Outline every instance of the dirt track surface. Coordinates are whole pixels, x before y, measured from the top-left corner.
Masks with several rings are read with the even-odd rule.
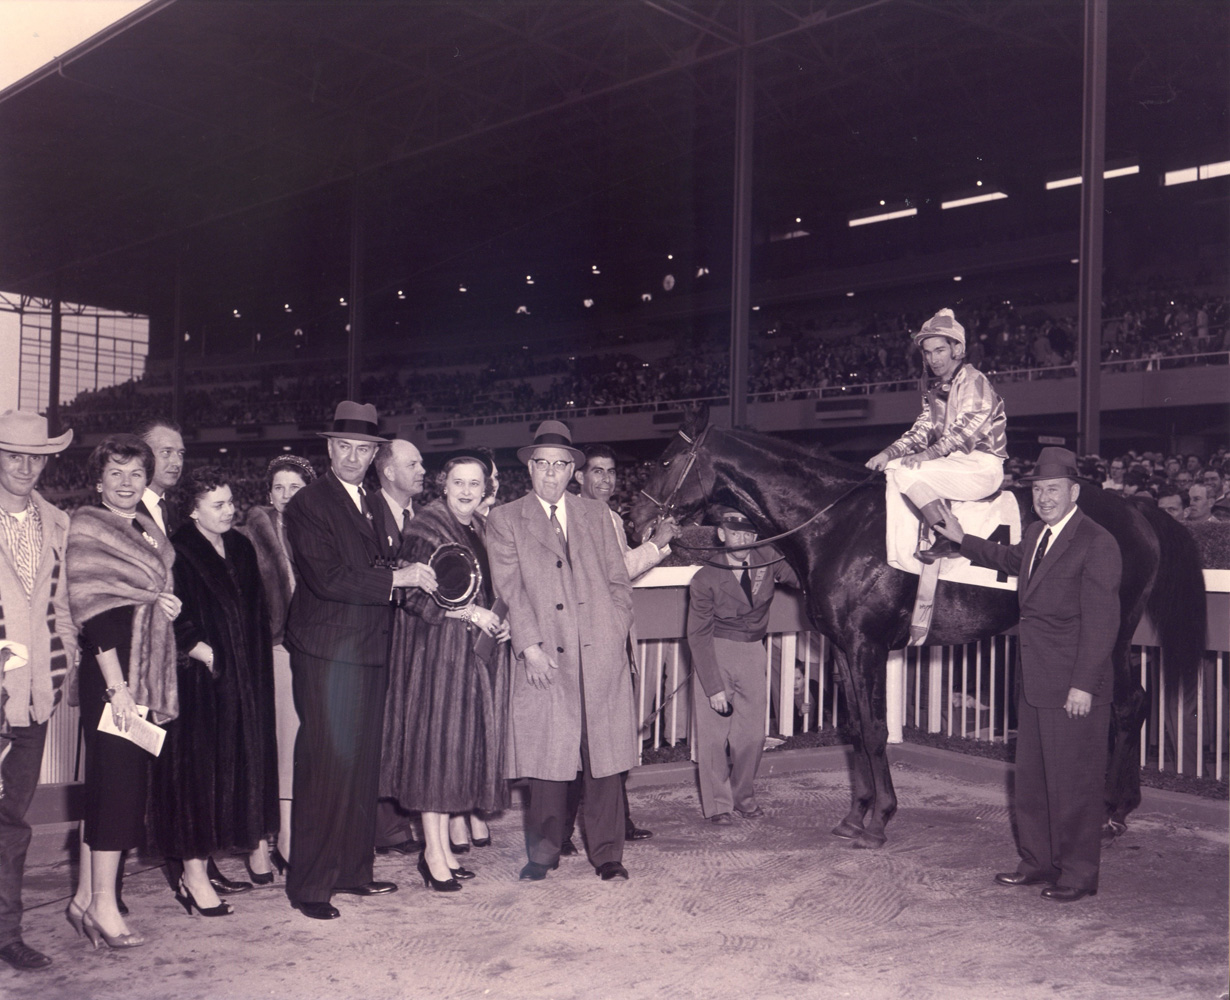
[[[883,850],[858,851],[827,833],[848,805],[848,781],[843,771],[776,771],[768,755],[757,787],[768,816],[719,829],[701,821],[693,785],[682,783],[632,789],[633,816],[656,836],[626,848],[629,883],[602,883],[584,858],[568,858],[542,883],[516,881],[524,856],[517,810],[493,822],[494,845],[464,858],[479,875],[458,894],[425,891],[409,859],[377,857],[376,876],[400,882],[399,893],[374,899],[335,896],[342,919],[316,923],[289,909],[281,883],[234,898],[235,916],[217,919],[186,916],[149,862],[131,859],[125,893],[132,926],[150,937],[147,946],[125,952],[91,949],[63,920],[72,871],[62,851],[35,850],[27,880],[25,939],[56,960],[45,972],[17,974],[0,965],[0,996],[46,1000],[65,998],[297,998],[459,998],[593,1000],[608,998],[899,998],[913,1000],[967,998],[1217,998],[1227,993],[1228,841],[1226,824],[1202,824],[1143,809],[1104,860],[1099,895],[1070,905],[1047,903],[1034,888],[1009,889],[991,884],[992,874],[1016,867],[1006,791],[909,764],[893,765],[901,806]],[[241,862],[224,858],[223,869],[240,878]]]

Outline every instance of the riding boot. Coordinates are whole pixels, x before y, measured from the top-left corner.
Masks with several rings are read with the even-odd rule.
[[[921,563],[930,564],[942,558],[960,554],[959,546],[948,538],[937,535],[929,548],[916,551],[914,555]],[[953,516],[945,501],[941,499],[924,504],[919,510],[927,528],[931,529]]]

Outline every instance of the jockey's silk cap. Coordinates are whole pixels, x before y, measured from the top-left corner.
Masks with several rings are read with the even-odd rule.
[[[327,431],[318,432],[320,436],[378,443],[383,443],[389,439],[378,436],[378,414],[374,405],[344,400],[337,405],[332,428]]]
[[[1064,448],[1051,446],[1043,449],[1033,470],[1030,474],[1018,477],[1018,481],[1024,483],[1042,480],[1065,478],[1073,480],[1082,480],[1086,478],[1080,472],[1075,454],[1070,450]]]
[[[711,511],[710,519],[715,525],[733,530],[757,533],[756,527],[748,521],[744,514],[736,509],[724,506],[715,506]]]
[[[537,448],[548,447],[560,448],[568,452],[578,467],[586,462],[585,454],[573,446],[571,432],[568,426],[561,421],[546,420],[538,425],[533,443],[517,450],[517,458],[519,462],[529,462]]]
[[[0,450],[23,454],[48,455],[61,452],[70,445],[74,433],[70,430],[54,438],[49,438],[47,418],[32,412],[10,409],[0,414]]]
[[[927,320],[913,337],[914,342],[920,346],[925,338],[933,336],[942,336],[958,342],[964,349],[966,345],[965,329],[955,318],[953,311],[947,307],[938,311],[931,319]]]

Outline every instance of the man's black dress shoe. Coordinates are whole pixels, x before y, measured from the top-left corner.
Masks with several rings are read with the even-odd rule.
[[[578,855],[579,851],[572,838],[566,838],[561,845],[560,852],[561,856],[573,856]]]
[[[766,811],[758,804],[747,810],[736,808],[735,811],[742,819],[754,819],[763,817]]]
[[[301,902],[292,904],[294,908],[298,909],[303,915],[313,919],[322,920],[330,920],[340,917],[340,912],[328,902]]]
[[[24,971],[33,971],[43,969],[52,964],[52,959],[29,946],[19,939],[0,949],[0,958],[10,964],[13,968]]]
[[[646,829],[639,828],[634,826],[627,826],[625,833],[625,839],[630,841],[643,840],[652,838],[653,832]]]
[[[397,891],[397,883],[384,881],[373,881],[363,885],[352,887],[336,887],[333,892],[361,896],[371,896],[391,893]]]
[[[379,855],[387,855],[393,853],[405,855],[416,855],[422,851],[425,847],[425,842],[412,838],[397,844],[385,846],[376,846],[375,853]]]
[[[620,862],[614,861],[607,861],[598,866],[596,873],[602,880],[607,881],[618,879],[627,880],[629,875],[626,869]]]
[[[1049,885],[1052,880],[1039,876],[1018,872],[1000,873],[995,875],[994,880],[997,884],[1008,886],[1029,886],[1043,884]]]
[[[548,872],[558,868],[558,861],[550,865],[545,865],[530,861],[521,870],[519,876],[520,880],[540,881],[546,878]]]
[[[1094,896],[1097,892],[1097,888],[1081,888],[1057,885],[1046,888],[1041,891],[1041,897],[1054,902],[1074,902],[1086,896]]]
[[[211,857],[207,862],[207,872],[210,883],[218,895],[227,895],[240,894],[252,890],[254,886],[251,882],[230,880],[221,873]]]

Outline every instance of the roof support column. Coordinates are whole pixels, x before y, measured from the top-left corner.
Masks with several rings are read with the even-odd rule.
[[[51,303],[48,378],[48,395],[46,413],[49,434],[54,435],[61,433],[59,409],[62,357],[62,315],[59,288],[59,280],[57,275],[55,294]]]
[[[754,91],[753,43],[754,39],[754,7],[751,0],[740,0],[738,13],[740,42],[737,70],[735,116],[735,146],[732,245],[731,339],[729,372],[730,418],[732,428],[747,425],[747,395],[749,387],[750,260],[751,248],[753,173]]]
[[[1085,0],[1081,218],[1079,257],[1079,370],[1080,386],[1077,452],[1086,455],[1100,453],[1100,377],[1101,373],[1104,161],[1105,157],[1107,0]]]
[[[363,263],[365,244],[364,237],[362,183],[361,175],[356,171],[352,184],[352,203],[350,263],[349,311],[347,373],[348,399],[361,402],[361,374],[363,347]]]

